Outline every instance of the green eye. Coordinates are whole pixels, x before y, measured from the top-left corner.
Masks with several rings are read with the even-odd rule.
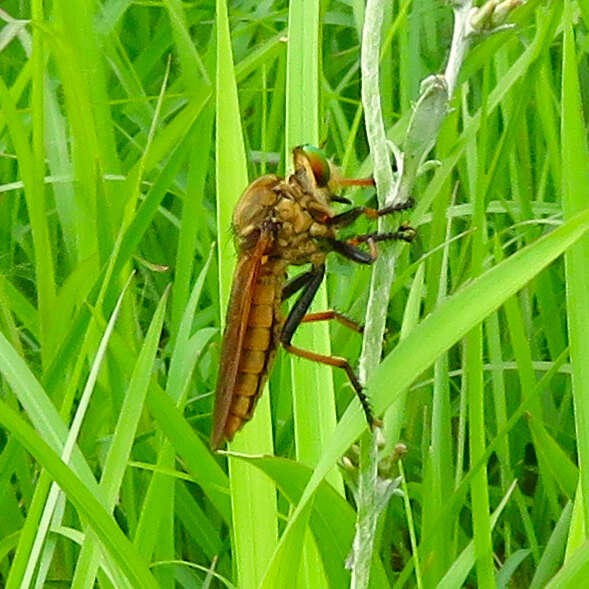
[[[311,145],[302,145],[301,149],[308,159],[310,164],[318,186],[323,187],[327,186],[330,179],[330,168],[328,160],[324,152],[320,149]]]

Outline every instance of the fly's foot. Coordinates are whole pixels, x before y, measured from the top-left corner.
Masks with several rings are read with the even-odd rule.
[[[381,419],[373,417],[372,422],[369,424],[372,431],[376,430],[375,429],[383,427],[383,422]]]

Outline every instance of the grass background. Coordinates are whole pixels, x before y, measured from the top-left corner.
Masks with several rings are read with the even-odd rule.
[[[290,147],[302,142],[321,143],[351,177],[370,173],[360,102],[359,63],[363,1],[233,1],[4,1],[0,9],[0,255],[0,585],[7,587],[149,587],[256,586],[346,587],[350,576],[343,566],[355,529],[355,470],[340,471],[336,463],[364,429],[361,411],[341,374],[281,355],[254,419],[230,447],[250,458],[212,456],[207,444],[219,349],[219,331],[235,261],[229,228],[232,206],[249,180],[267,171],[288,172]],[[589,177],[586,138],[588,1],[543,2],[531,0],[511,15],[517,28],[477,40],[464,65],[461,84],[432,155],[441,163],[418,180],[415,211],[402,217],[419,229],[418,243],[401,249],[388,314],[384,361],[366,385],[375,407],[385,418],[382,477],[398,477],[400,464],[389,459],[398,440],[408,447],[401,463],[408,501],[394,495],[379,522],[371,581],[373,587],[566,587],[585,579],[589,562],[589,421],[587,238],[586,196]],[[423,77],[443,69],[451,35],[451,11],[445,4],[406,0],[389,3],[383,28],[381,101],[390,138],[400,143]],[[334,307],[362,322],[371,271],[333,258],[316,308]],[[356,359],[361,341],[338,326],[305,326],[295,340],[301,345]],[[371,192],[350,193],[356,204],[370,200]]]

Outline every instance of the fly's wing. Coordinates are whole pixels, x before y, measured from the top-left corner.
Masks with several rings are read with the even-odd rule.
[[[234,274],[223,339],[219,370],[216,389],[212,431],[210,444],[213,449],[218,449],[224,439],[224,430],[228,418],[243,348],[243,342],[247,327],[248,318],[253,294],[263,257],[269,251],[272,241],[270,233],[263,230],[254,249],[241,254]]]

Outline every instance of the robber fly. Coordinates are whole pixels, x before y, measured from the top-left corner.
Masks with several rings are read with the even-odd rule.
[[[397,239],[411,241],[415,233],[409,226],[402,226],[394,233],[374,233],[343,240],[337,239],[336,230],[350,224],[362,214],[372,218],[408,208],[411,202],[378,210],[364,207],[355,207],[336,215],[329,204],[335,202],[352,203],[331,191],[337,186],[374,185],[373,179],[352,179],[342,178],[320,149],[307,145],[293,149],[294,173],[285,179],[273,174],[264,175],[253,182],[242,195],[234,212],[232,221],[238,256],[229,303],[216,391],[211,446],[215,450],[226,440],[230,440],[251,416],[271,369],[279,343],[289,352],[308,359],[344,369],[359,398],[370,426],[375,422],[368,401],[356,376],[347,360],[301,349],[290,344],[294,333],[301,322],[336,319],[348,327],[361,331],[361,327],[334,311],[305,315],[324,277],[326,256],[331,250],[360,264],[371,264],[376,258],[376,242]],[[286,272],[289,265],[311,264],[311,269],[286,282]],[[299,291],[300,295],[285,320],[281,310],[282,302]],[[368,252],[358,247],[362,242],[368,245]]]

